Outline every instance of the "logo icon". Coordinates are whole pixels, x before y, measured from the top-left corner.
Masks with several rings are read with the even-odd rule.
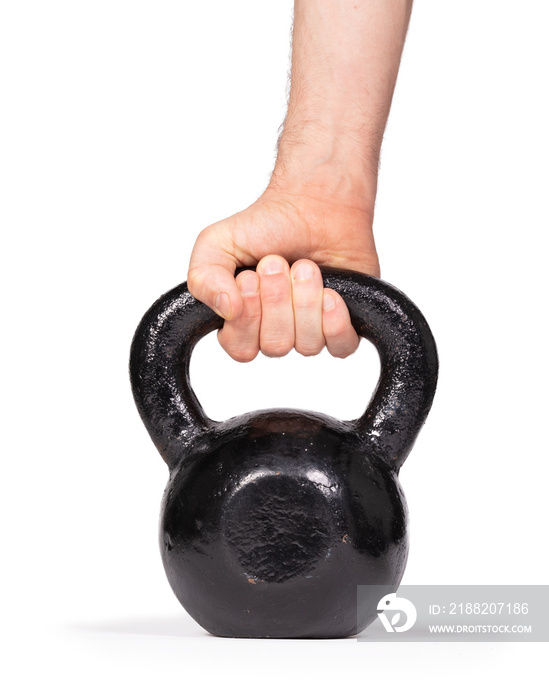
[[[417,612],[415,607],[412,602],[405,598],[401,597],[397,597],[396,593],[392,593],[383,597],[379,602],[377,608],[378,612],[378,616],[387,632],[404,632],[410,629],[415,623],[417,619]],[[405,614],[405,620],[402,625],[398,625],[401,618],[401,613]],[[390,621],[385,613],[394,613]]]

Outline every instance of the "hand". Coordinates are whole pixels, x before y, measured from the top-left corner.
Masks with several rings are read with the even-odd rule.
[[[276,356],[284,355],[293,347],[302,354],[315,354],[326,344],[332,354],[343,357],[357,349],[358,341],[342,299],[334,291],[322,290],[318,267],[311,264],[312,276],[305,278],[301,274],[310,262],[379,276],[379,267],[372,230],[380,150],[393,93],[413,0],[397,0],[393,2],[335,3],[329,0],[294,0],[291,79],[287,113],[277,145],[277,156],[270,184],[260,198],[247,209],[204,229],[196,240],[187,279],[191,293],[227,320],[218,337],[223,347],[237,360],[250,361],[259,351]],[[234,280],[236,267],[257,265],[257,273],[247,271]],[[274,262],[284,269],[268,275]]]
[[[218,336],[221,345],[234,359],[243,362],[251,361],[260,351],[269,356],[281,357],[294,348],[303,355],[316,355],[326,345],[330,354],[343,358],[356,350],[359,340],[352,326],[345,303],[335,291],[323,288],[318,264],[355,270],[378,276],[379,268],[371,227],[371,216],[357,206],[329,198],[285,192],[271,185],[257,201],[245,210],[206,228],[198,237],[192,253],[188,275],[189,289],[194,296],[208,305],[227,320]],[[234,277],[236,267],[257,265],[257,271],[245,271]]]

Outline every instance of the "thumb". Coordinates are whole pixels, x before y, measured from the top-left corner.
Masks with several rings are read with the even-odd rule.
[[[214,310],[218,315],[227,320],[232,320],[238,317],[244,309],[241,294],[235,282],[236,263],[233,257],[222,252],[201,241],[199,236],[192,252],[187,281],[189,290],[194,297]]]

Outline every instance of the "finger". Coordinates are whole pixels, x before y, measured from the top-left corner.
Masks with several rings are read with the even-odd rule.
[[[260,349],[266,355],[272,357],[280,357],[287,354],[294,347],[294,322],[289,264],[285,259],[276,255],[269,255],[260,260],[256,269],[260,278],[261,318],[260,339]]]
[[[219,240],[219,234],[212,233],[210,229],[205,229],[198,237],[192,252],[187,281],[189,291],[194,297],[207,305],[223,318],[229,320],[235,319],[241,314],[243,306],[241,295],[235,281],[234,275],[236,264],[234,257],[223,250]]]
[[[218,333],[218,340],[225,351],[234,359],[240,362],[248,362],[254,359],[259,351],[259,337],[261,317],[261,304],[259,292],[259,277],[254,271],[245,271],[236,276],[236,283],[242,297],[243,305],[242,313],[234,320],[225,322],[223,327]]]
[[[322,322],[323,332],[328,350],[333,357],[344,358],[356,351],[359,344],[359,338],[351,323],[349,312],[346,305],[340,295],[332,289],[324,289],[323,296],[323,307]]]
[[[295,323],[295,350],[303,355],[317,355],[325,345],[322,324],[323,285],[321,274],[317,265],[311,261],[305,260],[298,260],[291,268],[292,291],[293,307]]]

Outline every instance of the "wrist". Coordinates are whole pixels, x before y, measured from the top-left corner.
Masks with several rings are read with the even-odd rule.
[[[379,148],[361,143],[352,130],[334,130],[312,123],[298,125],[290,124],[286,124],[279,140],[277,158],[269,186],[270,190],[279,190],[290,191],[296,194],[329,201],[359,209],[373,217],[377,186],[377,175]]]

